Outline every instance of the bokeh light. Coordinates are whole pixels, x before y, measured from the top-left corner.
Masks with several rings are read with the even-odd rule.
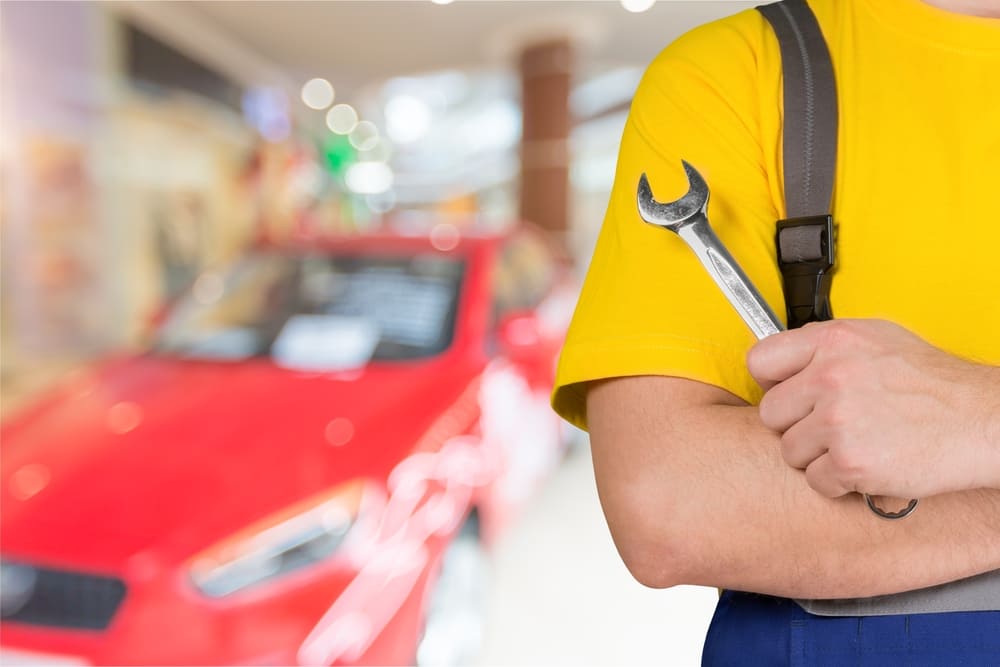
[[[374,149],[379,141],[379,132],[375,124],[370,121],[359,121],[350,133],[350,142],[358,151],[366,151]]]
[[[460,231],[455,225],[448,223],[441,223],[434,226],[430,233],[430,240],[433,247],[441,251],[449,251],[454,249],[458,245],[461,235]]]
[[[378,194],[389,190],[393,184],[394,176],[390,167],[384,163],[378,162],[362,162],[355,164],[348,168],[345,177],[346,184],[351,191],[360,194]]]
[[[322,78],[313,78],[304,84],[302,88],[301,95],[302,101],[309,107],[313,109],[320,110],[328,108],[333,102],[335,98],[335,92],[330,82]]]
[[[346,135],[350,133],[354,130],[358,123],[358,115],[355,109],[351,106],[347,104],[337,104],[329,110],[326,116],[326,123],[328,127],[333,133]]]
[[[335,418],[328,423],[325,429],[325,437],[328,443],[332,446],[342,446],[348,444],[354,436],[354,427],[351,421],[345,418]]]
[[[426,102],[419,98],[411,95],[399,95],[391,99],[386,105],[385,111],[386,121],[386,132],[392,140],[401,144],[412,143],[419,140],[425,136],[430,128],[432,120],[432,111]]]

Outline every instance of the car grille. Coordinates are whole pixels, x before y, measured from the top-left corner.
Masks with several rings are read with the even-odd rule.
[[[125,583],[117,578],[30,566],[20,563],[2,562],[6,574],[15,568],[30,580],[30,584],[23,588],[23,594],[12,605],[5,598],[2,610],[3,620],[43,626],[91,630],[102,630],[107,628],[124,598],[126,591]]]

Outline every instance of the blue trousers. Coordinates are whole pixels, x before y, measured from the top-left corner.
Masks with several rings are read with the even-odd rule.
[[[812,667],[884,667],[949,667],[953,666],[1000,667],[1000,611],[861,617],[828,617],[809,614],[791,600],[755,594],[726,591],[721,597],[706,637],[702,663],[704,667],[802,665]]]

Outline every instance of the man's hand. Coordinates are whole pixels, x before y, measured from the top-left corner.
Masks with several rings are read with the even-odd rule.
[[[758,407],[762,424],[781,433],[782,457],[790,466],[804,470],[811,487],[828,498],[854,492],[910,498],[977,488],[1000,488],[1000,368],[965,361],[934,347],[898,325],[879,320],[833,320],[774,335],[759,342],[748,354],[748,370],[767,392]]]

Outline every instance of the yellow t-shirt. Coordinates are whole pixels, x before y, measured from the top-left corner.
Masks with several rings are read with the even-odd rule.
[[[837,262],[830,296],[835,317],[887,319],[903,325],[939,347],[973,360],[1000,365],[1000,20],[950,14],[917,0],[810,0],[830,48],[839,94],[839,141],[833,211],[837,227]],[[784,318],[784,305],[774,243],[775,220],[784,217],[781,136],[781,62],[777,39],[758,11],[749,10],[691,31],[664,50],[650,65],[636,93],[622,140],[617,172],[608,210],[559,364],[552,405],[562,416],[585,429],[585,382],[601,378],[638,375],[680,376],[722,387],[754,404],[762,393],[746,369],[745,354],[756,340],[688,248],[675,234],[642,223],[635,204],[639,174],[647,172],[656,198],[665,202],[683,195],[687,186],[680,159],[688,160],[703,174],[711,190],[708,213],[714,229],[774,309]]]

